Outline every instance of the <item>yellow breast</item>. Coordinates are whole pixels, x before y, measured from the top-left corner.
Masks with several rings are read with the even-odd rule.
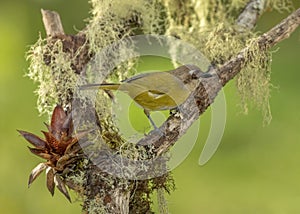
[[[180,105],[186,100],[189,95],[190,91],[185,87],[184,83],[173,75],[166,72],[154,72],[143,75],[139,78],[130,79],[121,84],[118,90],[122,91],[126,93],[139,105],[143,108],[149,111],[153,111],[173,109]]]

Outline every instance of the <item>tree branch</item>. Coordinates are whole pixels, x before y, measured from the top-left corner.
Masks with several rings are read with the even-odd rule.
[[[208,78],[200,79],[198,86],[185,103],[180,106],[181,110],[184,114],[177,114],[170,116],[164,124],[158,129],[151,132],[147,136],[140,140],[139,145],[155,145],[155,155],[158,156],[168,150],[187,130],[212,103],[222,87],[239,73],[243,66],[250,62],[247,57],[251,51],[251,47],[247,47],[239,52],[239,54],[218,68],[211,68],[209,72],[212,76]],[[94,205],[88,204],[91,201],[101,201],[101,203],[106,205],[107,213],[129,213],[129,207],[131,190],[127,188],[132,185],[131,181],[123,181],[123,187],[118,185],[119,180],[103,173],[97,167],[90,164],[86,174],[85,195],[87,198],[84,203],[84,210],[88,210]],[[75,36],[69,36],[65,35],[59,16],[56,12],[42,10],[44,24],[46,29],[47,35],[63,41],[65,51],[73,53],[86,42],[85,36],[81,33]],[[257,40],[258,48],[264,51],[270,48],[282,40],[288,37],[300,24],[300,9],[298,9],[279,24],[269,31],[261,36]],[[264,8],[264,4],[265,0],[251,0],[239,17],[236,23],[243,28],[249,29],[253,28],[258,18],[261,14]],[[91,58],[87,53],[85,48],[78,59],[79,66],[74,65],[74,71],[79,73],[84,66]],[[106,178],[109,181],[113,181],[115,188],[111,188],[111,183],[100,180],[101,176]],[[107,188],[111,191],[104,192]]]
[[[221,66],[217,69],[212,68],[209,73],[213,74],[211,78],[202,79],[196,89],[185,103],[181,107],[181,111],[186,113],[184,116],[180,115],[172,115],[167,120],[158,130],[154,130],[147,135],[147,136],[140,140],[138,144],[143,145],[154,145],[156,148],[157,155],[165,152],[176,142],[199,117],[213,102],[221,88],[239,73],[243,66],[250,62],[247,60],[247,56],[250,51],[250,47],[246,47],[245,49],[241,50],[239,54]],[[257,38],[258,49],[264,50],[269,49],[282,40],[288,38],[291,33],[300,25],[300,7],[280,23],[266,33]],[[198,109],[192,108],[195,99]]]
[[[249,30],[254,28],[258,19],[263,12],[265,7],[265,0],[250,0],[242,12],[237,19],[236,24],[241,27],[242,30],[249,29]]]

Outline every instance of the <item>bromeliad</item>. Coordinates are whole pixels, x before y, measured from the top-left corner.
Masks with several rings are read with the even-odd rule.
[[[70,202],[71,200],[66,185],[62,176],[69,168],[75,165],[79,160],[83,158],[83,153],[78,141],[88,133],[84,132],[73,134],[73,123],[71,114],[67,115],[61,106],[57,105],[53,111],[50,125],[46,125],[49,132],[41,131],[46,139],[43,139],[31,133],[24,131],[17,130],[26,140],[34,146],[34,148],[28,147],[32,153],[46,160],[47,161],[37,165],[32,171],[29,177],[28,186],[30,186],[33,182],[44,170],[46,171],[47,187],[53,197],[55,186],[61,191]]]

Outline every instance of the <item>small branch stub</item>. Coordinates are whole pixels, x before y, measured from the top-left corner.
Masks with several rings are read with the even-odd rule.
[[[57,12],[48,10],[41,9],[42,16],[47,36],[54,36],[63,35],[65,34],[63,28],[61,20],[59,15]]]

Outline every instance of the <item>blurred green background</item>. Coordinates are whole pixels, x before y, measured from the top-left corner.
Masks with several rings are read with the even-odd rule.
[[[167,197],[171,213],[207,214],[242,213],[286,214],[300,213],[300,99],[299,95],[300,87],[299,83],[300,73],[300,28],[289,39],[276,46],[272,66],[272,82],[275,87],[272,92],[271,103],[273,119],[269,126],[263,128],[261,113],[252,109],[247,116],[239,114],[239,100],[233,81],[225,87],[227,106],[227,122],[225,132],[220,147],[212,159],[204,166],[199,166],[198,161],[200,153],[206,139],[210,123],[209,111],[201,117],[201,127],[198,141],[187,159],[178,167],[174,171],[177,189],[171,196]],[[27,181],[30,171],[40,160],[29,153],[26,142],[17,134],[16,129],[27,130],[37,134],[43,128],[44,117],[39,117],[36,107],[36,98],[33,92],[36,87],[28,78],[24,77],[28,64],[24,57],[29,45],[34,43],[38,37],[39,32],[45,35],[40,13],[40,8],[56,10],[60,13],[66,33],[71,34],[84,27],[84,21],[89,15],[89,5],[87,1],[55,0],[48,1],[44,0],[0,0],[0,131],[1,135],[0,150],[0,212],[8,214],[61,213],[80,213],[80,202],[69,203],[58,191],[52,199],[46,188],[43,174],[28,190]],[[270,28],[287,15],[288,13],[268,12],[260,20],[257,29],[263,32]],[[295,0],[295,8],[300,7],[300,0]]]

